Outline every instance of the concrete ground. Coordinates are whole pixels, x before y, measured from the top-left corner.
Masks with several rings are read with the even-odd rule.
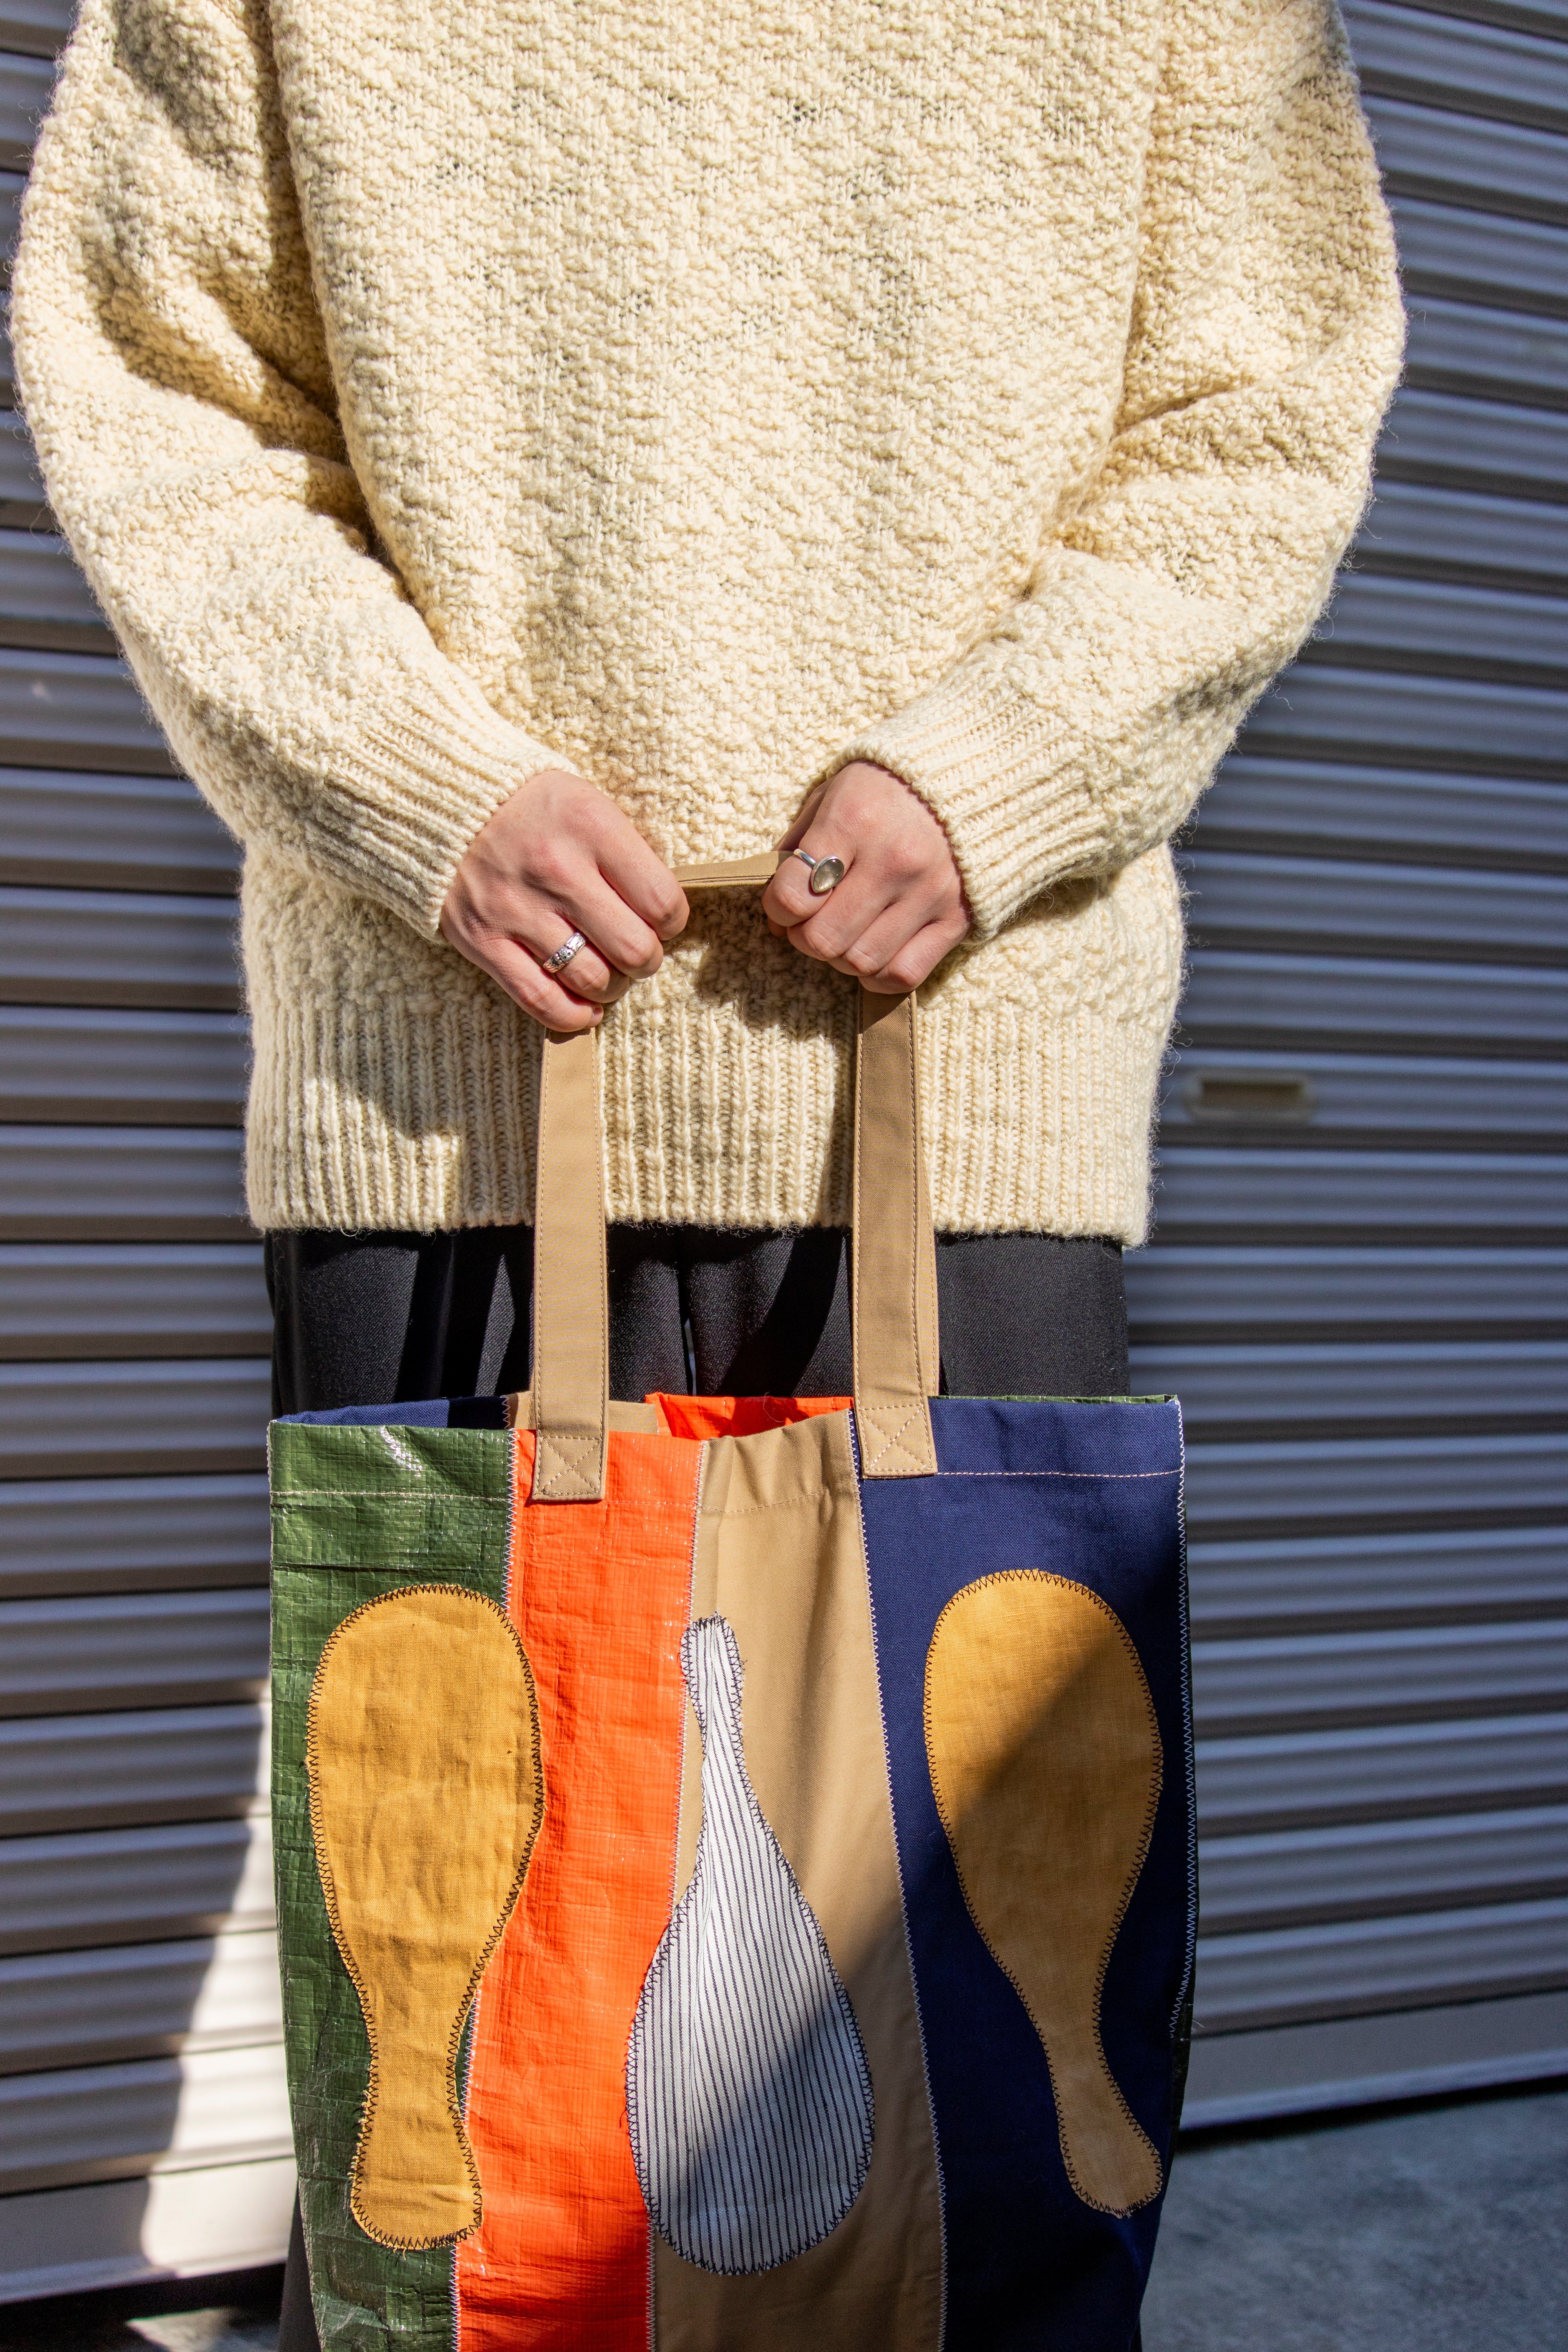
[[[1568,2343],[1568,2087],[1458,2100],[1438,2106],[1310,2122],[1187,2142],[1175,2164],[1143,2324],[1144,2352],[1542,2352]],[[0,2352],[276,2352],[277,2274],[227,2287],[249,2298],[155,2315],[158,2293],[0,2313]]]
[[[1568,2344],[1568,2088],[1505,2095],[1187,2144],[1175,2160],[1143,2320],[1145,2352],[1542,2352]]]

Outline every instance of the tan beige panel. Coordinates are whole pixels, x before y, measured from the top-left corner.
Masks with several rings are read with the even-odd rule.
[[[1131,1638],[1106,1603],[1084,1586],[1039,1571],[1013,1571],[980,1580],[959,1592],[940,1617],[927,1657],[926,1738],[933,1790],[974,1925],[1022,1997],[1045,2047],[1055,2094],[1063,2162],[1078,2196],[1097,2209],[1122,2215],[1155,2197],[1162,2184],[1161,2159],[1131,2113],[1104,2057],[1100,2031],[1100,1990],[1106,1965],[1148,1848],[1163,1768],[1152,1701]]]
[[[718,1613],[733,1627],[744,1663],[743,1731],[746,1763],[757,1799],[822,1930],[853,2006],[872,2074],[876,2132],[869,2171],[854,2207],[827,2238],[804,2254],[763,2274],[721,2277],[692,2266],[655,2238],[656,2352],[935,2352],[942,2336],[942,2227],[936,2158],[904,1927],[863,1550],[847,1414],[831,1414],[748,1438],[710,1443],[694,1569],[692,1619]],[[692,1727],[682,1796],[678,1893],[688,1884],[700,1823],[700,1748]]]
[[[452,2241],[479,2224],[481,2185],[456,2098],[454,2074],[460,2033],[479,1979],[516,1901],[543,1811],[537,1706],[531,1672],[515,1630],[493,1601],[455,1587],[418,1586],[379,1598],[347,1617],[325,1647],[311,1689],[308,1756],[318,1866],[334,1937],[358,1992],[371,2049],[370,2080],[355,2167],[352,2210],[368,2235],[387,2245],[416,2248]]]

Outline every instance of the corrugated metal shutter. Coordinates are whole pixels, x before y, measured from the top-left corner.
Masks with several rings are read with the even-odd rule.
[[[1257,715],[1184,852],[1195,924],[1192,979],[1165,1100],[1157,1243],[1129,1265],[1138,1382],[1187,1398],[1205,1901],[1191,2117],[1195,2121],[1568,2064],[1568,1243],[1563,1209],[1568,659],[1560,509],[1568,497],[1568,12],[1474,1],[1438,12],[1360,0],[1348,12],[1397,215],[1415,310],[1410,372],[1384,446],[1378,501],[1327,628]],[[179,779],[47,518],[18,418],[0,413],[0,2299],[277,2256],[289,2195],[263,1808],[265,1298],[237,1181],[245,1045],[232,960],[234,850]],[[9,231],[69,0],[0,0],[0,212]]]
[[[235,849],[172,764],[46,511],[20,418],[0,413],[0,2301],[100,2284],[157,2270],[213,2271],[278,2259],[286,2239],[292,2172],[283,2088],[265,1786],[267,1309],[257,1240],[242,1215],[237,1150],[247,1050],[235,963]],[[47,102],[69,0],[0,0],[0,205],[9,241],[36,121]]]
[[[1347,0],[1346,14],[1400,236],[1412,311],[1409,368],[1380,452],[1377,497],[1330,614],[1302,660],[1262,703],[1185,840],[1192,973],[1163,1098],[1155,1241],[1128,1265],[1137,1387],[1177,1390],[1186,1404],[1204,1902],[1189,2123],[1568,2069],[1568,7],[1449,0],[1439,9]]]

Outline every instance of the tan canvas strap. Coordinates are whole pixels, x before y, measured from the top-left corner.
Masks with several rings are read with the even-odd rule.
[[[937,1353],[934,1243],[920,1122],[915,997],[876,995],[861,990],[857,1061],[851,1276],[855,1396],[864,1476],[874,1477],[934,1475],[936,1465],[928,1400],[936,1383]]]
[[[542,1060],[536,1162],[532,1398],[537,1439],[533,1494],[538,1501],[598,1500],[604,1491],[608,1391],[607,1276],[598,1034],[595,1030],[576,1035],[549,1035]]]
[[[933,1232],[920,1121],[915,998],[878,996],[861,991],[857,1064],[851,1292],[856,1405],[865,1476],[930,1475],[936,1468],[928,1401],[939,1383],[939,1346]],[[534,1500],[594,1500],[603,1496],[608,1410],[605,1187],[597,1029],[577,1036],[547,1035],[542,1056],[537,1147],[531,1420],[537,1433]],[[776,851],[746,859],[677,869],[686,890],[764,886],[777,867]]]

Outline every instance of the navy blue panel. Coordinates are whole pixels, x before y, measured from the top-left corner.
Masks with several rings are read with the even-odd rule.
[[[948,2268],[948,2352],[1128,2352],[1153,2249],[1159,2203],[1121,2221],[1084,2205],[1063,2167],[1046,2055],[1025,2006],[972,1923],[931,1791],[922,1719],[926,1658],[938,1617],[954,1594],[982,1577],[1008,1570],[1040,1570],[1085,1585],[1113,1608],[1137,1646],[1155,1706],[1163,1753],[1163,1783],[1150,1851],[1106,1971],[1101,2023],[1106,2059],[1131,2110],[1168,2165],[1174,2021],[1188,1969],[1194,1894],[1179,1411],[1173,1403],[1016,1403],[940,1398],[931,1404],[939,1476],[867,1482],[861,1486],[899,1843],[943,2178]]]
[[[499,1428],[506,1426],[506,1399],[490,1396],[465,1399],[422,1401],[311,1412],[279,1417],[289,1423],[327,1425],[393,1425],[439,1428]]]

